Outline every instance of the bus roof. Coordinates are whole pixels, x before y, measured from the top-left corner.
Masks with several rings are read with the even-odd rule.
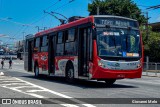
[[[38,33],[34,35],[36,36],[34,37],[36,37],[46,34],[54,32],[61,30],[62,30],[72,27],[82,24],[89,23],[90,22],[94,22],[94,17],[92,16],[88,16],[90,17],[80,19],[66,24],[58,26],[54,28],[49,29]]]
[[[133,21],[137,21],[133,19],[120,16],[106,15],[93,15],[95,16],[91,16],[77,20],[66,24],[55,27],[41,32],[36,33],[35,36],[36,37],[40,36],[54,32],[66,29],[72,27],[82,24],[89,23],[87,22],[92,22],[93,23],[94,22],[94,18],[99,17],[103,18],[103,17],[107,18],[108,17],[117,18],[129,20]]]
[[[125,20],[137,21],[137,20],[125,17],[119,16],[107,15],[95,15],[92,17],[96,17],[101,18],[99,17],[104,18],[108,18],[106,17],[110,18],[108,17],[114,18],[127,19]]]

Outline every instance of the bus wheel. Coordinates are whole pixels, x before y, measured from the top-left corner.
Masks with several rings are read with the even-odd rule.
[[[74,78],[74,69],[72,65],[70,64],[67,65],[66,74],[66,80],[69,82],[73,82]]]
[[[115,83],[116,79],[108,79],[106,80],[105,81],[106,85],[109,86],[113,85]]]
[[[35,77],[39,77],[39,69],[37,65],[35,65],[34,69]]]

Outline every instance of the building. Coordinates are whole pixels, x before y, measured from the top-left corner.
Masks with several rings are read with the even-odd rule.
[[[160,32],[160,22],[155,22],[157,23],[152,23],[148,25],[152,26],[152,31],[159,32]]]

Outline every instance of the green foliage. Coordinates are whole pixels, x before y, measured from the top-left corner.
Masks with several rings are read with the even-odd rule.
[[[88,10],[90,13],[90,15],[96,15],[97,13],[97,6],[99,7],[100,13],[99,11],[100,15],[111,15],[122,16],[135,19],[139,21],[140,25],[141,24],[146,22],[145,16],[144,18],[144,15],[141,15],[141,11],[138,7],[133,1],[129,0],[93,0],[92,4],[89,4],[88,6]]]
[[[152,29],[150,25],[148,31],[149,32],[148,35],[148,40],[146,40],[146,31],[143,26],[140,27],[141,31],[143,40],[144,48],[144,50],[145,56],[148,56],[154,60],[152,61],[158,61],[156,62],[160,61],[160,33],[156,32],[154,32],[150,29]]]

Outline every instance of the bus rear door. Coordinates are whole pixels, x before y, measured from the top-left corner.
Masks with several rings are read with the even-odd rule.
[[[54,76],[55,70],[55,59],[54,61],[55,57],[55,53],[56,39],[56,34],[52,35],[49,37],[49,45],[48,49],[49,47],[48,51],[49,49],[48,58],[49,59],[48,62],[49,73],[53,74]]]
[[[32,62],[33,48],[34,43],[33,39],[26,39],[25,45],[25,49],[24,60],[24,67],[26,71],[32,71]]]

